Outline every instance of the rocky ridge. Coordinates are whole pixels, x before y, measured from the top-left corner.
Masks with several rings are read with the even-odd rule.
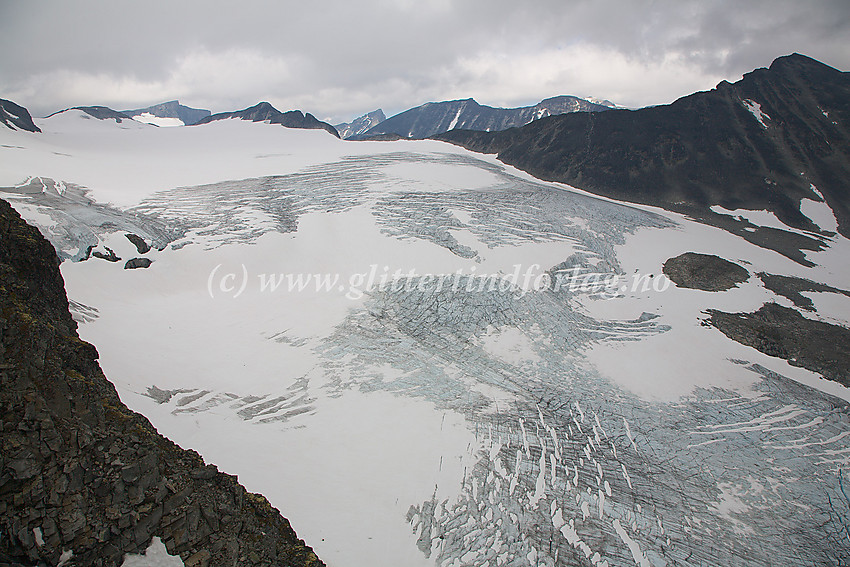
[[[723,81],[715,89],[686,96],[669,105],[632,110],[613,109],[602,113],[573,113],[537,120],[526,126],[501,132],[451,131],[435,137],[476,151],[497,154],[500,160],[546,180],[562,182],[614,199],[665,207],[721,227],[759,245],[776,250],[807,266],[802,250],[820,250],[831,233],[817,225],[800,211],[801,199],[827,203],[837,217],[839,233],[850,237],[850,195],[845,187],[850,172],[850,75],[807,57],[795,54],[776,59],[768,68],[757,69],[733,84]],[[716,212],[714,205],[733,211],[739,209],[772,211],[785,225],[808,231],[809,235],[754,225],[745,219]]]
[[[180,104],[178,100],[174,100],[157,104],[149,107],[132,110],[121,111],[132,118],[147,113],[162,118],[174,118],[178,119],[186,125],[191,125],[206,117],[211,115],[210,110],[193,108]]]
[[[298,110],[283,112],[279,111],[267,102],[261,102],[256,105],[239,111],[221,113],[210,115],[194,123],[200,125],[219,120],[234,118],[256,122],[262,122],[267,121],[272,124],[278,124],[289,128],[312,129],[323,129],[339,138],[337,130],[331,125],[318,120],[310,113],[305,114]]]
[[[27,109],[9,100],[0,99],[0,123],[1,123],[12,129],[20,129],[32,132],[41,132],[41,130],[35,125],[29,112]]]
[[[147,419],[125,407],[99,367],[96,348],[78,338],[53,247],[4,201],[0,200],[0,415],[2,419],[2,450],[0,454],[0,565],[81,565],[112,566],[121,564],[125,553],[143,553],[155,535],[161,539],[170,554],[179,555],[187,566],[226,565],[260,565],[317,566],[324,565],[296,535],[287,520],[260,495],[247,492],[233,476],[218,471],[193,451],[184,450],[158,433]]]
[[[104,106],[76,106],[53,113],[48,116],[48,118],[57,114],[71,110],[79,110],[91,116],[100,120],[114,120],[118,123],[120,123],[124,120],[131,120],[132,118],[126,114]]]
[[[430,102],[388,118],[359,135],[350,135],[351,139],[372,139],[376,136],[398,135],[403,138],[424,138],[456,129],[493,132],[526,125],[531,122],[549,116],[567,113],[608,111],[609,107],[572,96],[557,96],[542,101],[532,106],[513,108],[496,108],[480,104],[473,99],[436,102]]]

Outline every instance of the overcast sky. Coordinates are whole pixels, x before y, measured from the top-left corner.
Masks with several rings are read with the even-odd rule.
[[[237,4],[214,1],[74,1],[0,0],[0,96],[26,106],[36,117],[75,105],[105,105],[119,110],[142,107],[172,99],[217,112],[241,109],[265,99],[281,110],[302,109],[335,124],[380,107],[389,115],[426,102],[470,97],[490,106],[522,106],[559,94],[604,98],[628,107],[668,103],[685,94],[714,87],[721,80],[738,81],[742,74],[792,52],[804,53],[841,70],[850,70],[850,1],[753,0],[745,1],[389,0],[244,1]]]

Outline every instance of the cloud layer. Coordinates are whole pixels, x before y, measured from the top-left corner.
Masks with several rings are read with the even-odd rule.
[[[735,81],[744,73],[791,52],[805,53],[839,69],[850,69],[850,5],[844,0],[828,0],[802,3],[783,0],[643,2],[546,0],[534,2],[498,0],[330,0],[308,3],[249,0],[238,4],[210,1],[156,2],[142,4],[108,1],[0,2],[0,97],[14,99],[39,116],[73,105],[102,104],[117,108],[133,108],[177,98],[189,105],[218,111],[235,110],[266,99],[282,110],[299,108],[331,121],[343,121],[381,106],[389,115],[428,101],[473,97],[483,104],[510,106],[529,104],[560,93],[605,98],[630,107],[667,103],[690,92],[711,88],[722,79]]]

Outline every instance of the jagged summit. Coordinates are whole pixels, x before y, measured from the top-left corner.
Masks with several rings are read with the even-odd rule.
[[[348,123],[342,123],[335,126],[341,138],[346,139],[365,133],[368,130],[387,119],[381,108],[363,115]]]
[[[303,113],[299,110],[284,112],[279,111],[268,102],[263,101],[251,107],[238,111],[214,114],[199,120],[196,124],[200,125],[219,120],[234,118],[256,122],[268,121],[272,124],[278,124],[290,128],[313,129],[323,129],[339,138],[339,134],[333,126],[317,119],[311,113]]]
[[[561,115],[513,130],[493,133],[461,131],[444,133],[436,137],[480,152],[497,153],[500,159],[545,180],[559,181],[612,198],[655,205],[682,212],[724,227],[756,243],[782,251],[802,261],[801,249],[820,250],[818,238],[764,227],[757,228],[739,217],[718,213],[717,206],[727,210],[765,210],[774,213],[782,223],[798,229],[819,232],[818,226],[800,210],[802,199],[827,203],[838,219],[839,233],[850,236],[850,193],[846,190],[850,167],[850,75],[798,53],[776,59],[768,68],[756,69],[734,83],[722,82],[713,90],[688,95],[668,105],[634,110],[613,110],[603,113]]]
[[[462,129],[484,131],[498,131],[527,124],[532,121],[551,115],[574,112],[602,111],[609,110],[607,106],[597,104],[572,96],[557,96],[544,100],[533,106],[514,108],[496,108],[480,104],[472,98],[437,102],[429,102],[403,112],[385,120],[361,134],[350,136],[354,138],[366,138],[378,136],[395,135],[405,138],[425,138],[454,129]]]

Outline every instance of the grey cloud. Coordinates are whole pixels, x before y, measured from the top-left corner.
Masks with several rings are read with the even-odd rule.
[[[186,103],[223,111],[268,99],[277,104],[299,104],[304,109],[329,119],[345,120],[380,105],[390,113],[430,100],[474,96],[486,104],[523,104],[558,94],[594,95],[632,106],[667,102],[692,90],[711,88],[719,78],[737,79],[741,74],[795,50],[842,69],[850,68],[850,48],[845,46],[850,24],[850,10],[845,0],[802,3],[784,0],[644,2],[543,0],[534,3],[511,0],[383,0],[300,3],[255,0],[239,3],[190,1],[133,3],[89,0],[74,3],[52,0],[39,2],[2,2],[0,13],[0,96],[15,98],[39,116],[69,105],[94,104],[133,107],[179,96]],[[569,58],[591,56],[584,65]],[[635,80],[644,72],[652,81]]]

